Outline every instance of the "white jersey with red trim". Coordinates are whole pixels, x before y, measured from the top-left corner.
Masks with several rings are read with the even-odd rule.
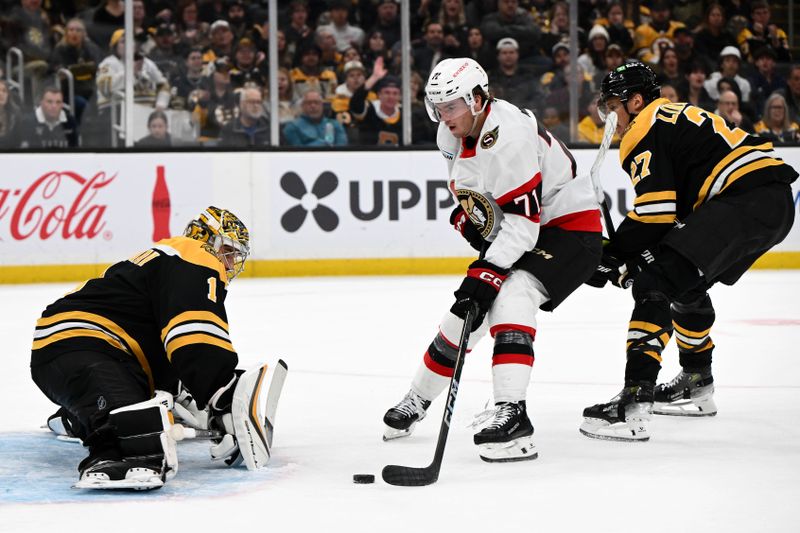
[[[450,189],[475,224],[491,242],[484,259],[502,268],[510,268],[524,253],[535,249],[541,227],[555,226],[572,231],[601,231],[599,209],[589,176],[576,177],[576,163],[567,148],[539,124],[531,111],[521,109],[503,100],[493,100],[486,108],[486,119],[475,143],[454,137],[444,123],[440,123],[437,138],[438,147],[448,161]]]

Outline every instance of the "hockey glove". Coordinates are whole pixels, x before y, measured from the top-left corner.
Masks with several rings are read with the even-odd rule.
[[[484,245],[485,241],[480,233],[466,213],[460,205],[456,205],[450,216],[450,223],[475,250],[480,251]]]
[[[199,409],[196,402],[189,391],[179,381],[178,390],[178,394],[174,396],[174,401],[173,414],[176,422],[197,429],[208,429],[208,421],[209,413],[207,409]]]
[[[627,289],[632,286],[637,275],[650,263],[655,260],[653,255],[649,250],[645,250],[631,261],[625,262],[611,255],[604,253],[600,263],[595,272],[589,280],[584,283],[593,287],[602,288],[608,280],[617,287]]]
[[[455,292],[456,301],[451,308],[452,313],[464,319],[473,301],[478,305],[480,320],[473,321],[473,325],[476,329],[486,312],[490,309],[503,283],[508,275],[508,269],[501,268],[483,259],[478,259],[469,266],[467,273],[459,288]]]

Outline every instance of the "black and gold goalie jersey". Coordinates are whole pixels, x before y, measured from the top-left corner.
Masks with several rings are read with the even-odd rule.
[[[151,388],[171,390],[177,379],[182,380],[201,406],[205,405],[213,393],[232,379],[238,360],[230,339],[224,302],[227,292],[227,277],[222,263],[205,246],[203,242],[185,237],[176,237],[160,241],[151,248],[127,260],[111,265],[101,277],[92,279],[47,307],[37,322],[34,337],[31,366],[42,364],[57,356],[69,357],[71,353],[84,350],[105,353],[117,358],[126,357],[134,358],[146,374]]]
[[[765,183],[778,182],[792,183],[797,177],[797,172],[776,156],[771,143],[750,135],[738,128],[732,128],[718,115],[686,103],[671,103],[664,98],[653,101],[635,118],[621,142],[620,157],[622,167],[630,176],[636,193],[632,212],[628,212],[607,251],[625,258],[634,255],[660,241],[674,225],[717,195],[739,194]]]

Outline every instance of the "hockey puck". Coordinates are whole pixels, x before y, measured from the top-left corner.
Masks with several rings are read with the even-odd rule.
[[[375,475],[371,474],[353,474],[353,482],[357,484],[370,484],[375,482]]]

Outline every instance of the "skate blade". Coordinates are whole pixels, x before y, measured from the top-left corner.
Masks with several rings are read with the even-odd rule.
[[[416,422],[404,430],[398,429],[393,428],[387,425],[384,430],[383,441],[385,442],[408,436],[412,433],[415,426]]]
[[[532,436],[519,438],[505,443],[485,443],[479,445],[479,455],[482,460],[486,462],[516,462],[536,459],[538,456]]]
[[[634,430],[626,422],[619,422],[614,424],[610,424],[606,421],[597,419],[585,418],[583,423],[579,429],[580,433],[590,438],[613,441],[626,442],[644,442],[648,441],[650,437],[645,427],[641,424],[637,424],[638,429]]]
[[[712,396],[703,398],[684,400],[668,403],[654,403],[653,412],[655,414],[671,416],[698,417],[708,417],[717,415],[717,408]]]

